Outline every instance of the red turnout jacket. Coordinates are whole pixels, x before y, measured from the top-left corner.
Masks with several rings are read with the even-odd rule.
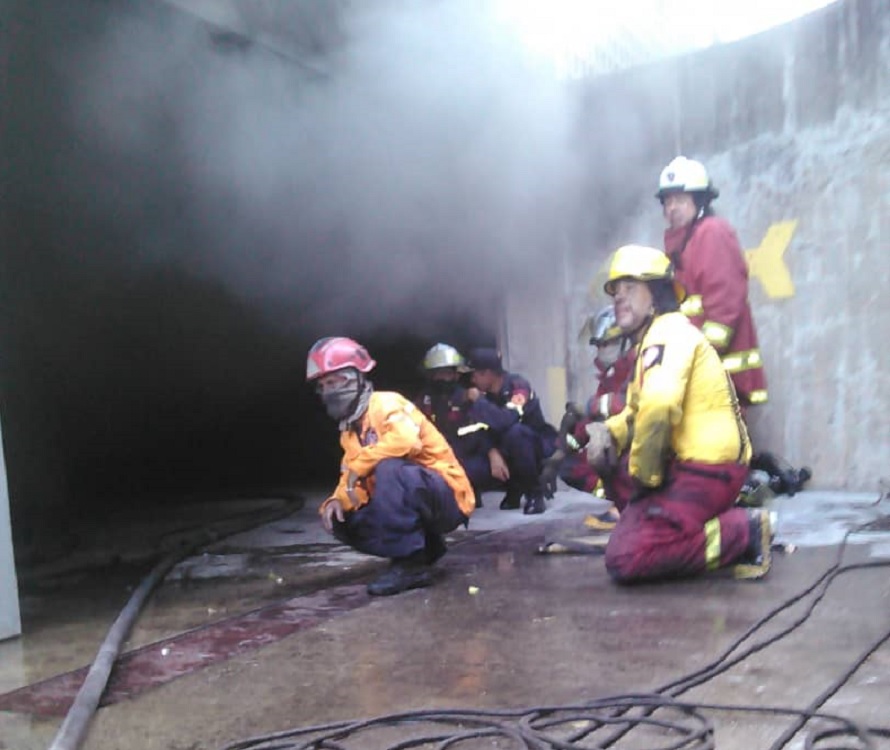
[[[755,327],[748,299],[748,269],[735,231],[724,218],[708,216],[696,222],[684,247],[689,227],[665,230],[665,249],[675,267],[676,278],[686,289],[688,295],[680,309],[704,334],[720,355],[725,368],[730,374],[741,402],[745,404],[766,403],[768,396],[765,375]]]

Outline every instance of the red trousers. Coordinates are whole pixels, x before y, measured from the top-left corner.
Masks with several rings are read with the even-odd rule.
[[[616,582],[623,583],[691,575],[730,564],[745,552],[749,541],[748,515],[744,508],[734,507],[739,491],[748,473],[748,466],[734,463],[717,465],[675,461],[669,467],[662,487],[640,494],[627,469],[626,454],[612,476],[603,478],[607,496],[621,511],[620,519],[610,536],[605,555],[605,568]]]

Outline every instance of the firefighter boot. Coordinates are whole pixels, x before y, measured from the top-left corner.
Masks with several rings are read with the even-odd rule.
[[[742,580],[754,580],[762,578],[768,573],[771,565],[772,521],[772,514],[766,510],[758,508],[748,510],[749,538],[748,546],[733,568],[734,578]]]
[[[514,488],[508,488],[506,495],[504,497],[500,503],[499,508],[503,510],[519,509],[522,496],[522,491]]]
[[[545,499],[541,490],[535,490],[526,494],[526,499],[523,509],[523,513],[526,515],[541,514],[545,512]]]
[[[411,559],[404,560],[393,560],[391,567],[367,585],[367,593],[372,596],[387,596],[397,594],[411,589],[429,586],[433,583],[432,571],[428,565],[418,564]]]

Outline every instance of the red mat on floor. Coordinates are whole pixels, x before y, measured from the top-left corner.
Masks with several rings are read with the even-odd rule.
[[[119,657],[111,674],[101,705],[108,705],[137,695],[145,690],[263,645],[275,642],[293,633],[316,625],[336,615],[362,606],[370,600],[363,586],[344,586],[288,600],[196,629],[127,653]],[[65,716],[89,670],[87,666],[7,693],[0,696],[0,710],[26,713],[42,716]]]

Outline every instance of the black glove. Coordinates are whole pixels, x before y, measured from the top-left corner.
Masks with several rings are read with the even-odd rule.
[[[574,440],[573,435],[577,427],[585,418],[583,413],[577,405],[569,401],[566,405],[566,410],[560,422],[557,440],[557,445],[568,453],[577,450],[577,444]]]
[[[575,429],[580,421],[584,418],[584,414],[580,407],[570,401],[566,405],[566,409],[559,426],[559,432],[564,435],[573,433]]]
[[[557,481],[560,467],[565,455],[562,451],[558,450],[544,461],[542,471],[539,477],[539,482],[546,499],[553,499],[557,488]]]

